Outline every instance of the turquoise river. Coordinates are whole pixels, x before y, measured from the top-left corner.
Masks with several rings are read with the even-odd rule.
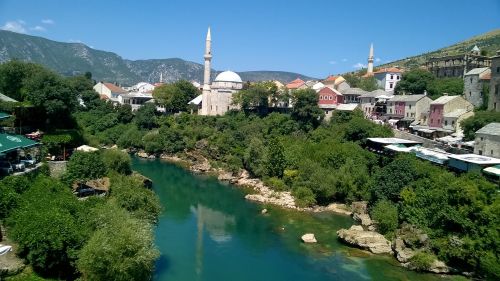
[[[220,281],[228,280],[241,281],[278,281],[305,280],[309,281],[334,280],[451,280],[456,278],[411,272],[400,267],[392,257],[371,255],[360,250],[347,247],[337,240],[336,231],[354,224],[350,217],[326,213],[307,213],[281,209],[277,207],[260,205],[246,201],[244,197],[245,192],[240,188],[219,182],[213,178],[194,175],[180,167],[162,161],[133,159],[133,168],[153,180],[154,190],[158,195],[164,208],[155,232],[157,246],[161,254],[157,262],[154,281],[189,281],[193,280]],[[300,236],[307,232],[314,232],[319,243],[313,245],[301,243]],[[265,207],[270,211],[262,216],[261,211]]]

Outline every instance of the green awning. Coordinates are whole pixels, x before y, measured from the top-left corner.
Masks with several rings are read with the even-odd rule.
[[[0,120],[3,119],[9,118],[11,115],[8,114],[3,112],[0,112]]]
[[[2,153],[12,151],[21,148],[28,148],[34,146],[38,144],[38,142],[32,140],[20,135],[2,134],[0,134],[0,153]]]

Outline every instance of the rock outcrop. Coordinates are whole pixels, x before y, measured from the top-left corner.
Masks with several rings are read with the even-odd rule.
[[[306,233],[308,234],[304,234],[301,238],[304,243],[317,243],[317,241],[314,234],[312,233]]]
[[[342,229],[337,232],[338,237],[343,241],[348,244],[367,250],[375,254],[392,254],[393,252],[391,247],[391,243],[382,235],[376,232],[372,231],[365,231],[362,226],[357,225],[353,225],[348,229]]]
[[[396,238],[393,243],[393,249],[395,253],[396,257],[399,262],[404,263],[409,262],[410,259],[414,256],[415,252],[410,248],[405,245],[404,241],[400,238]]]

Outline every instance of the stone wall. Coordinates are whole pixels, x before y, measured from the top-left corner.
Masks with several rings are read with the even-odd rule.
[[[436,148],[436,147],[440,148],[444,148],[443,144],[439,142],[429,139],[425,138],[406,132],[397,130],[393,130],[395,138],[399,138],[414,141],[423,142],[422,146],[426,147],[427,148]]]
[[[464,79],[464,98],[470,102],[476,107],[479,107],[483,105],[483,85],[482,80],[479,79],[479,75],[467,75]]]
[[[59,178],[63,174],[66,172],[67,162],[67,161],[48,161],[47,163],[49,167],[51,177]]]

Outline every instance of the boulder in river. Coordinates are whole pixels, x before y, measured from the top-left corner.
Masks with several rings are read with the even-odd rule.
[[[267,209],[262,209],[261,214],[265,214],[269,211]]]
[[[364,249],[376,254],[385,254],[383,253],[392,254],[393,252],[390,242],[382,235],[376,232],[372,231],[365,231],[362,226],[357,225],[353,225],[348,229],[341,229],[336,233],[340,239],[348,244]]]
[[[317,241],[314,234],[312,233],[306,233],[308,234],[304,234],[301,238],[304,243],[317,243]]]
[[[393,249],[396,255],[397,260],[402,263],[406,263],[407,262],[413,257],[415,253],[412,249],[407,247],[402,239],[398,237],[394,240],[393,245]]]

